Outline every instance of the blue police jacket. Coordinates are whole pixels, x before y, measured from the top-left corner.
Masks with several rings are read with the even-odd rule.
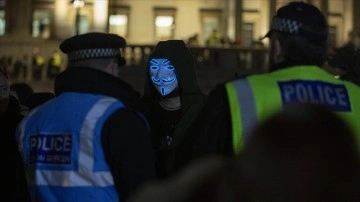
[[[124,107],[122,102],[114,98],[106,96],[81,93],[66,92],[37,108],[32,111],[21,123],[17,132],[17,136],[21,153],[24,159],[30,192],[33,201],[119,201],[119,196],[115,188],[113,178],[108,165],[105,160],[104,154],[101,143],[101,132],[103,124],[113,112]]]

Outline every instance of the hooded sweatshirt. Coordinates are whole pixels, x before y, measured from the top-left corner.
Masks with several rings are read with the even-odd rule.
[[[195,62],[191,53],[182,40],[169,40],[159,42],[149,57],[146,68],[145,86],[144,90],[143,101],[146,107],[145,115],[149,121],[152,133],[152,142],[157,155],[156,167],[159,178],[165,177],[172,173],[175,161],[175,154],[181,143],[181,142],[203,106],[206,100],[206,95],[202,93],[197,83],[195,68]],[[168,95],[162,97],[156,89],[149,76],[149,61],[154,58],[164,58],[169,60],[174,67],[178,82],[178,88]],[[181,106],[180,109],[171,111],[166,109],[159,104],[160,100],[162,100],[176,97],[176,95],[180,97]]]

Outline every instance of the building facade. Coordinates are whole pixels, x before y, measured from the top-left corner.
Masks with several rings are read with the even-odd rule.
[[[198,45],[202,46],[206,44],[213,33],[217,31],[218,37],[226,41],[236,42],[241,46],[249,47],[268,31],[270,20],[278,8],[292,0],[0,0],[0,55],[8,54],[19,55],[30,52],[36,47],[42,47],[44,54],[51,54],[50,49],[56,49],[60,41],[75,34],[96,31],[114,33],[124,36],[130,45],[156,44],[158,40],[175,39],[187,40],[191,38],[196,40]],[[341,46],[349,40],[349,32],[360,33],[360,1],[356,0],[304,0],[316,6],[326,15],[330,28],[330,42],[332,46]]]

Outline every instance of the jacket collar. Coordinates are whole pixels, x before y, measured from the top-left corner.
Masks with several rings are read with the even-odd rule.
[[[73,68],[69,68],[63,72],[56,78],[54,86],[55,86],[55,95],[58,95],[64,92],[75,92],[84,93],[99,94],[114,97],[121,100],[126,104],[140,103],[140,94],[134,90],[131,86],[122,80],[118,78],[104,72],[97,70],[89,68],[83,67],[75,67]]]

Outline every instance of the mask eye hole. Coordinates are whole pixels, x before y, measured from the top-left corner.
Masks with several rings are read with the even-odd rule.
[[[174,70],[174,66],[167,66],[167,69],[172,70]]]
[[[150,66],[150,69],[153,70],[157,70],[159,68],[156,66]]]

